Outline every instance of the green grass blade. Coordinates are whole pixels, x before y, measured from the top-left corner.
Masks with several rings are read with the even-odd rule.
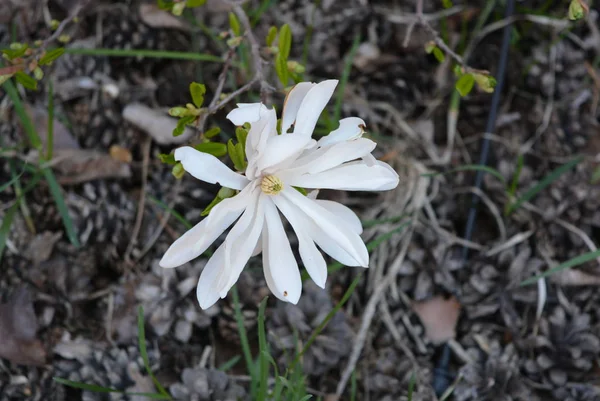
[[[409,384],[408,392],[407,401],[412,401],[414,389],[416,382],[416,373],[413,369],[413,372],[412,372]]]
[[[188,230],[192,228],[193,224],[191,223],[184,217],[179,213],[173,209],[168,206],[167,204],[160,200],[149,194],[147,194],[148,199],[164,210],[175,218],[185,226]]]
[[[81,247],[75,229],[62,193],[62,189],[57,181],[53,172],[48,168],[43,168],[41,171],[49,186],[50,192],[55,202],[60,215],[68,237],[71,243],[76,247]]]
[[[229,370],[235,366],[241,359],[241,356],[237,355],[227,361],[217,368],[217,370],[223,371],[225,372]]]
[[[48,118],[47,139],[46,160],[51,161],[53,154],[53,143],[54,113],[53,90],[52,80],[48,80]]]
[[[54,377],[53,380],[58,383],[74,388],[99,393],[118,393],[130,396],[141,396],[146,397],[150,399],[165,400],[169,400],[172,398],[170,396],[166,396],[162,394],[150,393],[139,393],[133,392],[131,393],[111,388],[99,386],[99,385],[88,384],[69,380],[57,377]]]
[[[2,260],[3,252],[6,244],[14,216],[19,205],[17,200],[6,212],[2,220],[0,227],[0,261]]]
[[[362,278],[362,271],[353,281],[349,287],[344,294],[342,298],[331,311],[327,314],[323,320],[317,327],[311,335],[304,346],[300,353],[296,357],[293,362],[290,368],[290,371],[293,371],[295,366],[297,365],[301,358],[308,349],[334,316],[343,306],[348,300],[353,293],[361,278]]]
[[[355,369],[352,373],[351,378],[351,388],[350,401],[356,401],[357,389],[357,384],[356,371]]]
[[[595,251],[589,252],[566,261],[553,268],[550,269],[541,274],[531,278],[527,279],[520,283],[520,286],[525,286],[535,284],[539,279],[547,277],[569,268],[574,267],[593,260],[600,257],[600,249]]]
[[[252,355],[250,349],[249,343],[243,317],[242,314],[239,300],[239,296],[236,285],[232,286],[232,294],[234,306],[235,318],[237,325],[239,335],[243,353],[246,363],[249,374],[252,379],[251,384],[251,394],[254,394],[255,389],[254,388],[256,384],[255,367]]]
[[[345,88],[350,76],[354,59],[358,48],[360,44],[361,38],[360,33],[357,33],[354,37],[353,43],[346,60],[338,86],[332,124],[336,126],[339,120],[340,121],[342,104],[344,99],[345,92]]]
[[[400,214],[402,215],[387,218],[381,219],[368,220],[362,221],[363,228],[368,228],[376,226],[381,224],[392,223],[396,223],[408,216],[408,214],[406,213]]]
[[[140,57],[178,60],[201,61],[222,63],[223,59],[217,56],[207,54],[186,52],[166,51],[135,49],[118,49],[98,48],[94,49],[74,48],[66,48],[64,53],[68,54],[94,56],[123,57]]]
[[[257,400],[262,401],[267,401],[269,369],[269,360],[265,354],[268,354],[268,347],[266,338],[265,321],[265,311],[268,297],[265,297],[260,303],[258,315],[258,327],[259,349],[260,352],[259,357],[259,373],[260,377],[258,395]]]
[[[517,209],[524,203],[530,200],[560,177],[562,175],[573,168],[583,160],[583,156],[579,156],[552,171],[546,176],[537,184],[531,188],[527,191],[519,198],[512,204],[508,210],[508,214],[512,213]]]
[[[492,175],[499,180],[506,186],[506,182],[504,178],[499,171],[495,169],[485,165],[465,165],[443,172],[422,174],[423,177],[432,177],[449,174],[457,172],[466,171],[482,171],[488,173]]]
[[[24,130],[32,147],[38,150],[42,149],[42,143],[38,134],[29,116],[26,111],[16,88],[11,79],[8,79],[3,85],[3,87],[13,103],[15,111],[19,117],[23,125]]]
[[[147,372],[154,384],[157,389],[163,396],[167,396],[170,400],[170,395],[160,383],[156,378],[151,369],[147,352],[145,333],[144,316],[143,307],[140,305],[138,309],[138,338],[139,348],[140,354],[143,360],[145,368]]]
[[[16,183],[23,174],[25,170],[23,169],[19,174],[13,177],[12,178],[11,180],[1,185],[0,186],[0,192],[4,191],[6,189],[12,185]]]

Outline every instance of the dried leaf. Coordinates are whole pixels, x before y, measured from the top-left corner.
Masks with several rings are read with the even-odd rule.
[[[157,4],[141,4],[139,10],[140,16],[143,22],[153,28],[161,28],[176,29],[186,31],[190,31],[190,28],[184,23],[182,19],[178,18],[168,11],[160,9]]]
[[[194,129],[186,128],[182,135],[175,137],[171,134],[176,126],[178,120],[170,117],[164,113],[150,108],[140,103],[133,103],[126,106],[123,112],[123,118],[135,126],[149,134],[157,143],[165,145],[168,144],[182,144],[187,142],[194,133]]]
[[[51,255],[55,245],[62,236],[61,232],[54,233],[47,230],[46,232],[36,235],[34,239],[30,242],[27,248],[25,255],[27,255],[33,263],[35,265],[48,260]]]
[[[420,319],[425,328],[426,335],[431,342],[435,344],[441,344],[455,337],[455,331],[460,311],[460,305],[457,299],[453,297],[446,299],[440,296],[437,296],[426,301],[413,303],[413,309]]]
[[[129,163],[132,161],[132,155],[129,149],[116,145],[112,145],[109,151],[111,157],[115,160],[120,162]]]
[[[0,304],[0,358],[5,358],[17,364],[36,366],[43,366],[45,363],[46,353],[40,341],[36,339],[36,335],[38,328],[37,318],[34,311],[30,292],[24,287],[16,291],[6,304]]]
[[[73,185],[97,179],[108,178],[127,178],[131,177],[131,170],[128,164],[115,160],[111,155],[92,150],[74,149],[64,149],[55,153],[55,155],[52,161],[53,168],[57,174],[59,183],[63,185]]]

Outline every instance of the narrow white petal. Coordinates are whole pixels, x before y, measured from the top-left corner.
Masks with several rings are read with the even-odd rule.
[[[260,114],[261,110],[266,108],[263,104],[259,103],[239,103],[237,108],[232,110],[226,117],[228,119],[236,126],[241,126],[248,122],[249,123],[254,123],[260,119]]]
[[[197,297],[201,308],[206,309],[213,305],[219,298],[219,294],[215,286],[217,278],[224,268],[224,245],[221,245],[209,260],[201,273],[197,288]]]
[[[267,223],[265,218],[262,233],[262,246],[261,244],[262,251],[263,267],[263,271],[267,285],[271,292],[279,299],[283,301],[287,301],[283,294],[284,293],[279,292],[278,288],[275,286],[270,267],[269,263],[269,241],[268,228]]]
[[[360,266],[367,267],[369,258],[368,252],[364,243],[357,233],[347,229],[347,224],[337,216],[321,206],[315,201],[307,198],[294,189],[286,185],[286,188],[280,193],[297,207],[305,213],[308,218],[331,238],[335,243],[352,257]],[[311,237],[320,245],[321,245],[312,234]]]
[[[308,91],[316,84],[308,82],[301,82],[294,86],[287,95],[284,102],[284,106],[282,114],[281,132],[285,134],[293,123],[295,122],[299,108]]]
[[[290,202],[285,198],[280,196],[276,196],[271,199],[283,214],[292,226],[298,238],[299,244],[299,252],[305,268],[313,280],[319,287],[324,288],[327,276],[327,267],[326,262],[323,256],[316,246],[313,240],[309,235],[309,229],[305,221],[305,216],[303,212],[298,209]]]
[[[357,117],[348,117],[339,121],[339,127],[318,141],[318,146],[325,146],[341,142],[360,138],[364,132],[366,125],[364,121]]]
[[[327,80],[313,86],[304,97],[298,111],[293,132],[311,137],[320,115],[333,94],[338,82],[337,80]]]
[[[197,257],[205,251],[241,214],[247,205],[249,191],[245,189],[239,194],[232,198],[225,199],[213,208],[210,215],[185,233],[172,244],[163,256],[159,263],[162,268],[170,268],[179,266]]]
[[[263,248],[263,258],[264,268],[269,270],[265,273],[265,277],[270,276],[270,287],[276,296],[279,294],[283,296],[283,300],[296,304],[300,297],[302,289],[302,282],[300,273],[277,209],[271,199],[267,198],[264,203],[265,221],[268,228],[266,237],[268,246]],[[269,286],[269,279],[267,283]]]
[[[191,147],[186,147],[177,148],[174,154],[175,160],[180,161],[186,171],[196,178],[205,182],[215,184],[219,183],[221,185],[233,189],[241,190],[250,182],[246,177],[235,172],[230,169],[216,157],[207,153],[201,152]]]
[[[371,167],[377,164],[377,160],[373,155],[369,153],[369,154],[363,156],[362,159],[365,163],[367,166]],[[393,169],[392,170],[393,172]]]
[[[344,164],[338,167],[318,173],[291,177],[285,176],[279,177],[286,183],[290,185],[306,188],[330,189],[356,191],[380,191],[392,189],[398,185],[399,179],[398,174],[385,163],[379,162],[375,165],[370,167],[361,161]]]
[[[310,141],[310,137],[291,134],[283,134],[269,138],[267,144],[258,161],[257,167],[259,172],[271,167],[275,166],[283,162],[293,161],[304,149],[305,145]]]
[[[338,217],[342,220],[348,225],[350,229],[360,235],[363,231],[362,224],[360,220],[356,214],[349,208],[342,204],[334,201],[326,200],[316,200],[317,203]]]
[[[269,138],[277,135],[276,129],[277,121],[276,113],[274,109],[269,109],[265,108],[260,110],[260,119],[254,123],[251,124],[246,143],[246,152],[249,161],[256,155],[259,155],[263,150],[266,145]]]
[[[338,166],[346,162],[357,159],[369,154],[375,149],[377,143],[365,138],[361,138],[353,141],[345,141],[317,149],[299,158],[294,162],[293,167],[281,173],[281,179],[285,181],[294,177],[305,174],[315,174]]]
[[[255,249],[262,230],[264,218],[263,208],[264,198],[267,195],[262,194],[254,196],[254,200],[246,209],[244,214],[230,232],[225,240],[225,264],[228,270],[228,275],[223,277],[217,285],[220,296],[224,298],[231,287],[235,284]],[[256,190],[260,193],[260,188]]]

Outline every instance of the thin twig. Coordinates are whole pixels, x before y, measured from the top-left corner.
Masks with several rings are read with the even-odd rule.
[[[131,237],[125,253],[124,259],[128,263],[131,261],[130,256],[134,246],[136,244],[140,229],[142,224],[145,208],[146,192],[148,171],[150,155],[151,141],[149,138],[143,143],[143,155],[142,178],[142,183],[140,197],[135,221]]]

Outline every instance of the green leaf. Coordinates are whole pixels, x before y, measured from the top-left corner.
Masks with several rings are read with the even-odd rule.
[[[444,54],[440,48],[436,46],[432,50],[432,52],[434,56],[438,61],[438,62],[443,63],[445,59],[445,55]]]
[[[232,189],[226,187],[222,187],[218,192],[214,199],[210,202],[208,206],[202,211],[201,216],[206,216],[209,214],[213,207],[220,203],[223,200],[234,196],[236,192]]]
[[[206,89],[205,85],[194,82],[192,82],[189,87],[190,93],[192,97],[194,105],[199,108],[203,106],[202,105],[204,101],[204,95],[206,91]]]
[[[280,81],[284,87],[286,87],[289,79],[286,59],[284,57],[283,58],[281,53],[278,53],[275,59],[275,67],[277,75]]]
[[[584,159],[580,156],[557,168],[551,172],[546,176],[538,183],[533,187],[526,192],[513,204],[508,208],[508,214],[512,213],[517,209],[525,202],[529,201],[534,197],[541,191],[550,185],[562,175],[574,167],[578,164]]]
[[[27,44],[20,44],[20,46],[12,46],[16,48],[3,49],[2,52],[4,54],[8,57],[9,61],[23,56],[29,47]]]
[[[198,151],[210,154],[216,157],[221,157],[227,154],[227,147],[224,143],[214,142],[207,142],[192,146]]]
[[[206,2],[206,0],[187,0],[186,5],[188,7],[198,7],[204,5]]]
[[[243,148],[245,149],[247,136],[248,136],[248,130],[242,127],[236,127],[235,133],[237,139],[239,143],[241,143]]]
[[[277,35],[278,30],[276,26],[271,26],[266,37],[266,43],[267,47],[271,47]]]
[[[177,123],[176,127],[173,131],[173,136],[178,136],[183,134],[187,125],[193,122],[196,118],[195,116],[185,116],[180,119]]]
[[[190,115],[191,111],[191,110],[186,107],[179,106],[170,108],[168,112],[170,116],[175,117],[182,117]]]
[[[53,198],[64,225],[67,236],[72,244],[76,247],[80,246],[79,240],[75,230],[73,222],[70,216],[69,211],[62,193],[62,189],[57,181],[55,175],[50,168],[42,168],[42,172],[46,181],[48,184],[50,192]]]
[[[230,139],[227,144],[227,149],[230,158],[234,164],[235,169],[238,171],[244,171],[246,167],[247,163],[245,159],[245,152],[243,147],[241,143],[234,144],[233,140]]]
[[[292,40],[292,35],[291,30],[288,24],[284,24],[281,28],[279,32],[279,39],[278,43],[279,53],[277,54],[281,54],[286,63],[289,56],[291,48]]]
[[[172,170],[172,175],[177,179],[181,179],[185,174],[185,170],[181,162],[177,162],[174,166]]]
[[[581,3],[581,0],[571,0],[568,11],[568,18],[571,20],[578,20],[584,17],[585,16],[585,12],[584,8]]]
[[[450,0],[442,0],[442,4],[445,9],[451,8],[453,5],[452,1]]]
[[[39,65],[43,66],[51,63],[57,59],[59,57],[65,53],[65,48],[60,47],[47,51],[45,54],[39,61]]]
[[[161,0],[157,0],[157,2],[159,9],[166,10],[171,10],[173,6],[173,2],[171,1]]]
[[[308,193],[307,193],[306,189],[305,189],[301,187],[299,187],[293,186],[293,188],[297,190],[300,193],[305,196],[307,196]]]
[[[222,130],[218,127],[212,127],[204,133],[204,137],[208,139],[212,138],[218,135],[221,131]]]
[[[167,164],[171,165],[175,165],[177,162],[174,157],[174,154],[172,153],[168,154],[159,154],[159,156],[158,156],[161,162]]]
[[[21,71],[19,71],[14,74],[15,78],[21,85],[27,89],[33,90],[37,90],[38,82],[32,77],[28,75]]]
[[[235,14],[231,12],[229,14],[229,21],[230,27],[235,36],[240,36],[241,31],[240,30],[240,24]]]
[[[593,260],[597,259],[600,255],[600,249],[595,251],[589,252],[566,261],[553,268],[550,269],[541,274],[526,280],[520,283],[520,286],[524,286],[529,285],[536,283],[539,279],[547,277],[569,268],[574,267]]]
[[[474,85],[475,81],[475,79],[472,74],[468,73],[466,73],[459,78],[455,86],[460,95],[464,97],[470,93]]]

